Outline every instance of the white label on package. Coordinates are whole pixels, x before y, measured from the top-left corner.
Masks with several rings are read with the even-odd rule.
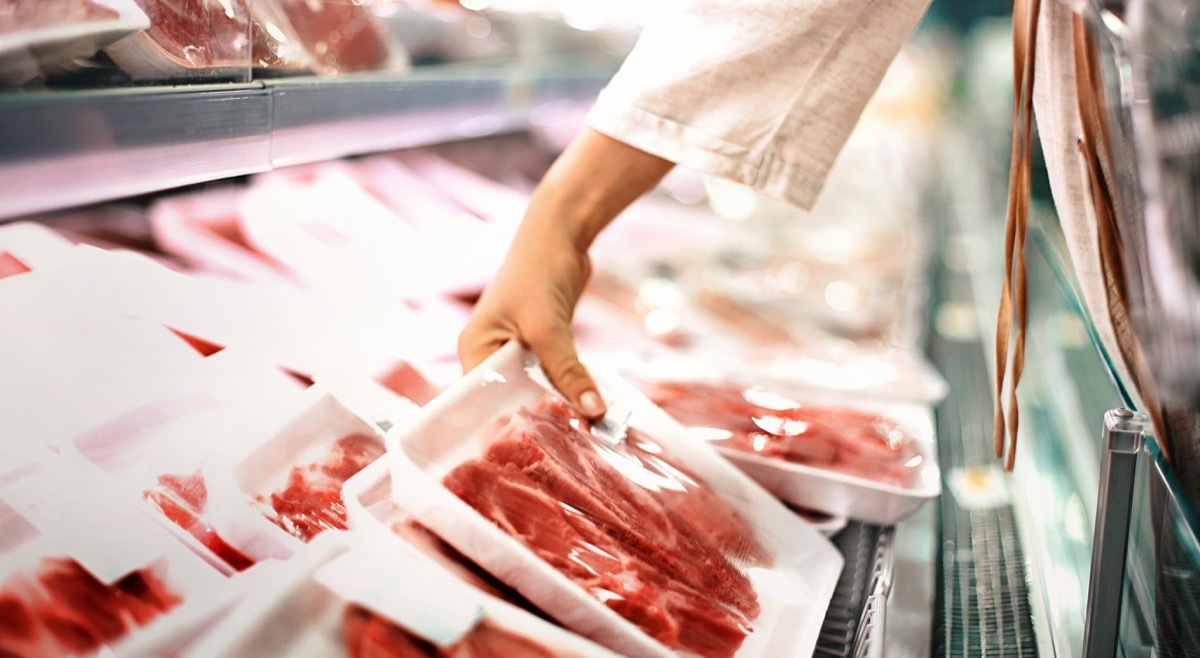
[[[947,485],[959,506],[965,509],[989,509],[1010,504],[1011,498],[1008,486],[1007,475],[999,468],[994,465],[984,467],[971,467],[954,469],[948,474]]]
[[[460,641],[483,617],[482,607],[465,591],[465,587],[433,564],[395,550],[384,553],[367,546],[356,546],[315,573],[316,580],[342,598],[357,603],[394,622],[437,646],[448,647]]]
[[[105,519],[73,514],[68,522],[71,530],[64,528],[59,531],[70,538],[62,543],[66,550],[65,554],[73,558],[83,567],[103,583],[110,584],[134,571],[147,567],[164,556],[163,544],[144,535],[146,527],[138,528],[137,520],[129,519],[132,524],[125,523],[115,515]]]

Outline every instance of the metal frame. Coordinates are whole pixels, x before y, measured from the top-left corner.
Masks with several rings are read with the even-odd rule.
[[[1102,458],[1096,517],[1083,642],[1082,658],[1111,658],[1117,655],[1121,608],[1128,551],[1130,524],[1137,459],[1144,446],[1144,438],[1152,429],[1147,417],[1125,408],[1107,411],[1104,418]]]
[[[562,60],[531,65],[436,67],[399,76],[384,74],[273,80],[239,83],[61,92],[0,93],[0,222],[26,215],[128,197],[302,163],[514,131],[532,125],[536,115],[563,103],[592,101],[620,62]]]

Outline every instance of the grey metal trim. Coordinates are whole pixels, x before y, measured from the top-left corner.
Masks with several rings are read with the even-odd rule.
[[[1128,546],[1130,515],[1132,509],[1136,461],[1143,444],[1143,436],[1148,424],[1147,420],[1126,408],[1107,411],[1104,418],[1102,462],[1094,536],[1082,654],[1084,658],[1110,658],[1117,655],[1119,624]]]
[[[108,93],[33,94],[19,97],[0,97],[0,218],[118,198],[212,179],[263,171],[268,168],[271,98],[269,92],[257,85],[232,85],[222,88],[204,87],[184,92]]]
[[[369,75],[273,80],[258,83],[64,92],[0,94],[0,219],[125,197],[300,163],[511,131],[527,126],[539,107],[564,101],[586,101],[594,97],[616,68],[617,61],[498,66],[446,66],[401,76]]]

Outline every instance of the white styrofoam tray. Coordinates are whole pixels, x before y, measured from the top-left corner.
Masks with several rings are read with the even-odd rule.
[[[493,422],[524,405],[532,405],[549,390],[535,358],[515,343],[509,343],[428,405],[410,422],[387,435],[394,499],[408,514],[569,628],[623,654],[638,656],[669,656],[676,655],[539,558],[446,489],[439,480],[453,467],[478,455],[496,432]],[[736,656],[810,656],[843,565],[843,557],[823,536],[707,446],[688,439],[684,429],[627,383],[593,365],[592,372],[605,398],[618,400],[632,412],[632,426],[648,434],[672,455],[677,465],[694,474],[742,514],[776,562],[772,565],[746,569],[762,609]]]
[[[791,504],[840,517],[846,517],[874,524],[893,525],[913,513],[924,503],[941,494],[941,476],[937,458],[936,429],[932,409],[927,403],[865,397],[844,392],[791,388],[774,382],[766,386],[769,392],[778,393],[803,405],[847,409],[877,414],[896,423],[911,439],[921,462],[912,467],[911,480],[906,486],[885,483],[816,466],[790,462],[780,458],[760,455],[716,444],[716,450],[777,496]],[[624,370],[637,378],[715,383],[732,382],[744,384],[748,381],[736,374],[729,375],[710,364],[687,364],[676,361],[669,367],[649,368],[644,365]]]
[[[282,655],[336,656],[345,654],[342,614],[348,604],[357,603],[440,646],[452,645],[484,619],[503,630],[531,639],[556,656],[616,658],[615,654],[517,608],[472,589],[395,536],[379,527],[366,527],[350,533],[326,533],[313,540],[293,562],[255,574],[259,586],[204,637],[188,646],[187,655],[198,658]]]

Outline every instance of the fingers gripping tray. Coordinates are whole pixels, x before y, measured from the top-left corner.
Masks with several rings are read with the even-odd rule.
[[[627,437],[615,445],[596,436],[547,385],[534,356],[511,342],[425,407],[414,420],[388,434],[394,500],[417,521],[567,627],[622,654],[636,656],[807,656],[811,653],[844,561],[825,538],[707,446],[687,439],[684,429],[624,381],[593,369],[603,396],[632,411]]]

